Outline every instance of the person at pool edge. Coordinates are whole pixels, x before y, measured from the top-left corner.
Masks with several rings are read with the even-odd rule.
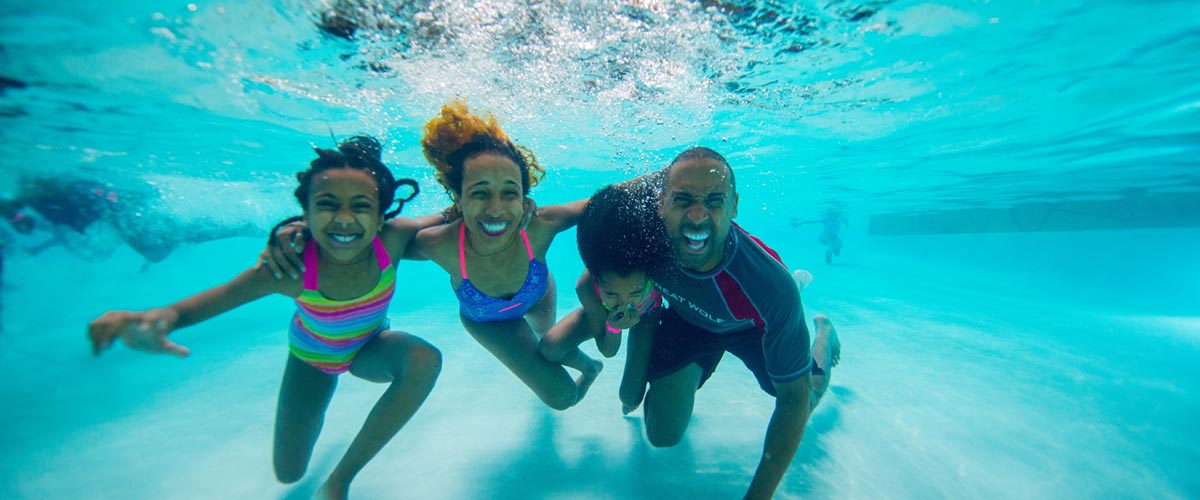
[[[800,443],[809,415],[827,388],[832,367],[840,360],[840,343],[831,322],[821,314],[813,318],[818,337],[811,350],[798,288],[777,253],[733,222],[738,202],[733,171],[723,156],[709,148],[694,147],[678,155],[665,170],[645,177],[644,183],[662,179],[658,210],[664,221],[676,263],[651,277],[668,304],[655,329],[631,333],[629,354],[646,353],[628,362],[644,365],[645,380],[631,381],[633,386],[645,387],[643,416],[648,440],[656,447],[671,447],[681,442],[692,415],[696,394],[713,372],[726,351],[736,355],[753,372],[762,390],[775,397],[775,408],[766,430],[763,452],[745,499],[771,498],[783,478]],[[642,391],[621,392],[622,403],[630,407],[641,403]]]

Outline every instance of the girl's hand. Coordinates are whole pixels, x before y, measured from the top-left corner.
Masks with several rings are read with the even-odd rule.
[[[109,311],[89,324],[89,337],[92,343],[93,354],[98,356],[102,351],[110,347],[115,339],[119,338],[131,349],[154,353],[165,353],[185,357],[191,352],[186,348],[165,338],[178,319],[178,313],[168,308],[161,308],[143,312]]]
[[[631,305],[619,310],[615,310],[609,313],[607,319],[607,323],[610,327],[621,330],[629,329],[635,325],[640,321],[640,313]]]

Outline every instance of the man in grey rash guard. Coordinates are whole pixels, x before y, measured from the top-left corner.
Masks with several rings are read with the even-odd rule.
[[[810,348],[810,338],[796,284],[778,254],[732,221],[737,213],[737,197],[733,173],[724,157],[710,149],[696,147],[681,153],[666,170],[658,203],[676,262],[651,277],[668,303],[652,333],[631,334],[629,356],[633,360],[622,383],[621,398],[628,412],[640,402],[646,381],[644,418],[647,437],[653,446],[672,446],[681,441],[692,414],[695,395],[727,351],[740,358],[754,374],[762,390],[775,397],[775,408],[767,428],[763,453],[745,498],[770,498],[786,472],[802,438],[809,414],[827,388],[830,371],[840,355],[840,346],[830,321],[822,315],[814,318],[818,341]],[[662,173],[642,179],[654,184]]]

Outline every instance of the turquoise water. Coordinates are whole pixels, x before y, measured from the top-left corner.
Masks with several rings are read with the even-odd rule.
[[[1130,198],[1200,194],[1200,6],[1194,2],[627,2],[414,2],[378,15],[350,41],[322,34],[313,23],[332,1],[246,2],[72,2],[6,5],[0,15],[1,192],[14,189],[19,176],[84,176],[151,197],[142,214],[147,233],[181,243],[167,259],[151,265],[113,238],[87,240],[112,252],[91,262],[60,246],[34,256],[12,251],[4,256],[0,404],[0,498],[307,498],[333,467],[383,388],[347,377],[340,383],[306,479],[295,485],[278,485],[269,465],[275,399],[286,350],[283,326],[293,307],[287,299],[271,297],[177,334],[194,355],[183,361],[118,350],[92,360],[83,335],[86,323],[106,309],[155,307],[222,282],[253,262],[268,225],[294,211],[292,174],[311,159],[311,146],[362,131],[385,139],[385,162],[426,187],[412,213],[435,211],[446,203],[418,149],[420,126],[446,101],[458,96],[495,113],[514,139],[533,148],[550,173],[534,194],[541,205],[574,200],[607,183],[659,168],[686,146],[700,143],[724,152],[739,175],[739,223],[779,251],[788,265],[816,276],[803,296],[806,312],[829,314],[843,339],[843,357],[777,498],[1195,498],[1200,451],[1200,228],[1165,224],[1193,205],[1164,206],[1099,230],[871,236],[872,216],[1095,202],[1095,217],[1135,211]],[[772,403],[738,362],[728,359],[699,394],[688,436],[677,448],[654,449],[643,439],[640,412],[622,419],[616,393],[625,350],[609,361],[586,401],[563,413],[549,410],[461,329],[445,274],[428,263],[403,263],[390,321],[436,344],[446,356],[442,377],[426,405],[355,481],[351,494],[363,498],[737,498],[753,474]],[[791,218],[812,219],[831,207],[847,213],[846,248],[832,266],[824,263],[815,225],[792,228]],[[582,267],[566,232],[547,258],[560,284],[572,282]],[[255,234],[190,244],[207,227]],[[577,305],[567,287],[560,287],[560,316]]]

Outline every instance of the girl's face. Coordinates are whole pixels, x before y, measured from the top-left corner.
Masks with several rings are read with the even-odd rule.
[[[379,210],[378,188],[374,178],[366,171],[350,168],[328,169],[316,175],[311,182],[308,206],[305,212],[305,219],[316,243],[322,250],[324,256],[336,262],[354,262],[372,248],[372,241],[383,227]]]
[[[599,273],[596,278],[596,283],[600,293],[600,297],[606,308],[612,311],[622,311],[629,307],[636,307],[643,297],[647,284],[647,275],[641,271],[634,271],[627,275],[622,275],[609,271]]]
[[[463,215],[463,223],[471,237],[470,241],[475,250],[482,253],[504,249],[518,238],[521,222],[527,208],[522,186],[520,168],[510,159],[500,154],[484,153],[465,161],[462,191],[456,202]]]

